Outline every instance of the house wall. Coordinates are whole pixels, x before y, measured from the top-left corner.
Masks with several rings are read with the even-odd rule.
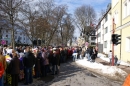
[[[113,6],[112,10],[112,14],[114,17],[116,10],[118,14],[118,16],[113,18],[115,18],[116,27],[115,28],[115,34],[117,34],[121,35],[121,44],[120,44],[116,46],[115,47],[114,54],[117,55],[118,59],[119,59],[126,62],[130,61],[130,56],[129,58],[130,54],[130,0],[118,0],[117,4],[114,6]],[[112,2],[113,4],[115,0],[112,0]],[[128,4],[125,4],[126,3]]]

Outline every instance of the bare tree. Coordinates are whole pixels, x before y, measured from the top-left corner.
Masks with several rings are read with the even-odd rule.
[[[24,29],[23,29],[25,33],[31,41],[33,44],[34,39],[37,38],[36,35],[37,37],[36,33],[37,35],[36,30],[36,26],[35,22],[38,17],[38,13],[35,9],[35,6],[31,6],[31,4],[25,4],[24,6],[23,4],[23,7],[21,7],[19,16],[20,15],[22,16],[19,18],[19,22],[22,27],[24,27]]]
[[[66,5],[62,5],[60,6],[61,14],[61,18],[59,22],[58,32],[60,32],[61,39],[61,43],[64,44],[64,35],[65,27],[64,29],[65,23],[64,25],[65,21],[64,23],[64,17],[66,16],[67,12],[67,6]]]
[[[14,27],[15,24],[18,16],[19,7],[23,4],[23,1],[21,0],[0,0],[0,8],[2,12],[4,12],[7,17],[7,20],[9,20],[11,27],[11,42],[12,40],[11,44],[14,49],[15,46],[14,33],[15,30]]]
[[[51,40],[52,40],[53,36],[56,31],[56,27],[55,29],[53,28],[54,24],[55,20],[54,22],[55,18],[54,19],[55,15],[53,13],[54,7],[55,9],[54,1],[52,0],[42,0],[38,2],[37,5],[39,9],[40,13],[41,14],[43,19],[45,19],[44,23],[45,25],[45,21],[47,25],[46,29],[48,29],[47,33],[43,33],[44,37],[45,44],[48,45],[49,45]],[[43,26],[44,27],[43,30],[44,32],[45,27]]]
[[[102,17],[106,12],[103,8],[100,12],[100,17]]]
[[[41,45],[43,45],[44,40],[45,42],[46,34],[48,34],[50,30],[50,28],[51,28],[49,23],[47,22],[46,18],[38,17],[40,18],[36,19],[35,24],[36,31],[37,35],[36,33],[36,38],[39,38],[41,41]]]
[[[66,17],[65,24],[67,28],[67,30],[65,34],[66,36],[65,35],[66,39],[66,44],[69,40],[70,42],[70,46],[72,43],[72,41],[74,37],[74,34],[75,28],[73,24],[74,23],[74,19],[69,15]]]
[[[62,39],[62,43],[66,45],[67,45],[68,41],[71,41],[74,35],[74,31],[75,29],[73,24],[73,20],[71,16],[72,15],[66,14],[68,15],[64,18],[63,19],[62,29],[60,29],[60,34]]]
[[[96,15],[95,11],[93,7],[89,5],[84,5],[80,7],[79,7],[76,9],[74,14],[75,16],[75,23],[77,27],[78,27],[80,31],[83,35],[85,39],[85,41],[89,41],[88,40],[90,34],[88,33],[91,32],[91,28],[92,30],[91,25],[94,20],[95,20],[96,16]]]

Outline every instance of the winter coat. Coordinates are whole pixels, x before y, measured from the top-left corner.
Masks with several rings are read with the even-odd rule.
[[[6,60],[5,56],[1,55],[0,56],[0,64],[1,62],[4,68],[5,71],[6,68]]]
[[[29,68],[33,67],[33,66],[35,63],[35,57],[33,53],[29,51],[30,52],[25,53],[25,57],[23,59],[24,67]]]
[[[37,71],[41,71],[41,64],[40,66],[41,56],[40,58],[37,54],[37,57],[35,59],[35,70]]]
[[[10,66],[10,70],[11,68],[10,73],[13,74],[19,74],[20,70],[20,59],[19,61],[18,57],[15,57],[11,59]]]
[[[58,56],[60,56],[56,53],[54,53],[52,59],[52,65],[58,65]]]
[[[21,57],[19,58],[20,62],[20,70],[23,70],[24,69],[23,58],[24,57]]]
[[[109,52],[108,57],[109,58],[111,59],[112,57],[112,52]]]
[[[0,56],[0,77],[2,77],[2,75],[3,75],[6,68],[6,61],[5,56],[1,55]]]
[[[42,55],[42,65],[48,65],[49,63],[47,52],[43,52]]]

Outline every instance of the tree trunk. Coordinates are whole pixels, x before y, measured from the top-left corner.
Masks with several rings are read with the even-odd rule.
[[[15,45],[14,34],[14,28],[12,26],[11,35],[11,45],[13,48],[14,49],[15,49]]]

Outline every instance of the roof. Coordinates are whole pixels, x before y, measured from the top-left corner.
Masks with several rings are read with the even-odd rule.
[[[108,4],[108,7],[106,12],[101,18],[96,27],[97,28],[101,22],[111,9],[111,4],[112,3]]]

